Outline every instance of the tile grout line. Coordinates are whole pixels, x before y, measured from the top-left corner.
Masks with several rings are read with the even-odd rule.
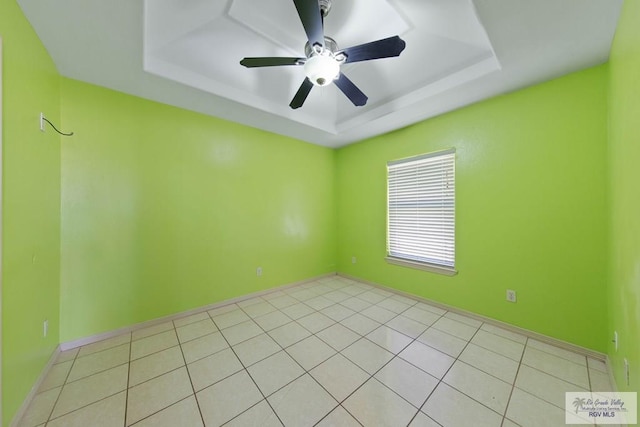
[[[118,367],[123,366],[129,363],[130,362],[126,361],[112,366],[111,367],[96,371],[82,377],[69,381],[67,375],[67,380],[65,380],[65,384],[73,384],[79,381],[81,381],[89,378],[95,375],[97,375]],[[123,344],[118,346],[105,350],[106,351],[113,350],[117,348],[118,347],[122,347],[128,344]],[[49,390],[45,390],[43,391],[47,391]],[[98,353],[93,353],[96,354]]]
[[[275,410],[263,392],[260,388],[255,380],[251,374],[248,370],[244,363],[238,356],[238,355],[226,337],[222,334],[222,330],[220,330],[222,336],[225,341],[242,367],[244,371],[249,377],[263,398],[262,401],[257,402],[249,407],[240,412],[230,419],[224,422],[223,425],[228,423],[237,418],[263,401],[267,403],[275,416],[282,425],[284,424]],[[243,313],[251,318],[243,309],[240,305],[239,308]],[[208,312],[211,321],[218,327],[214,320]],[[208,388],[220,382],[219,381],[213,384],[212,384],[207,387]],[[235,345],[237,345],[248,340],[245,340]],[[262,329],[258,324],[254,322],[258,327]],[[238,374],[237,373],[231,374],[233,375]],[[230,374],[227,378],[231,376]],[[280,344],[276,342],[276,344]]]
[[[365,337],[382,326],[386,326],[386,323],[400,316],[402,312],[400,313],[393,313],[396,315],[384,323],[381,323],[375,329],[364,335],[361,334],[357,331],[352,331],[361,336],[357,340],[352,343],[341,350],[338,350],[336,354],[339,354],[344,357],[349,361],[354,364],[369,376],[366,380],[339,402],[339,406],[340,406],[348,413],[359,423],[361,424],[357,417],[353,414],[346,408],[344,407],[343,403],[347,400],[373,378],[375,380],[375,375],[392,361],[398,357],[399,353],[409,346],[418,339],[409,337],[413,340],[408,343],[405,347],[396,354],[391,352],[388,353],[393,354],[393,356],[390,360],[385,363],[372,374],[365,370],[360,366],[358,365],[348,357],[341,352],[362,339],[364,339],[379,347],[383,350],[388,352],[388,350],[377,343],[372,341]],[[385,384],[376,379],[380,384],[405,401],[410,405],[415,408],[415,407],[412,403],[407,401],[404,397],[398,394],[398,393],[391,389]],[[342,320],[345,320],[350,317],[354,316],[355,314],[359,314],[371,320],[373,320],[377,323],[379,323],[375,320],[365,315],[361,314],[361,311],[357,311],[352,315]],[[417,408],[416,414],[411,418],[414,419],[418,412],[420,412],[420,408]],[[370,303],[370,307],[377,305],[379,303]],[[377,302],[385,301],[384,300],[391,297],[387,297],[381,300]],[[410,308],[409,306],[407,309],[403,311],[403,312]],[[397,331],[397,332],[402,334],[401,332]],[[427,375],[431,375],[428,372]],[[443,313],[441,317],[445,314]],[[313,378],[311,374],[309,375]],[[346,326],[348,329],[351,329]],[[421,368],[415,367],[419,369]],[[405,359],[400,358],[403,360]],[[353,296],[356,297],[358,296]],[[383,308],[385,307],[380,307]],[[339,323],[341,322],[336,322]],[[389,328],[392,329],[394,328]],[[336,355],[332,356],[333,357]],[[406,362],[409,363],[411,362]]]
[[[56,399],[54,404],[49,412],[49,414],[45,422],[45,425],[49,423],[52,419],[53,413],[58,403],[67,383],[67,381],[78,357],[78,355],[80,351],[78,350],[76,354],[72,360],[71,366],[68,371],[62,384],[60,387],[60,391]]]
[[[338,407],[342,407],[348,413],[360,424],[362,425],[358,419],[345,408],[343,407],[341,402],[338,402],[332,394],[320,383],[318,381],[310,372],[310,370],[306,370],[298,361],[289,354],[286,349],[289,348],[310,337],[313,336],[317,338],[322,342],[324,343],[324,340],[323,340],[319,337],[317,337],[317,333],[321,332],[341,322],[334,322],[333,324],[326,327],[315,332],[315,333],[309,330],[298,322],[296,321],[300,319],[295,319],[290,322],[286,324],[280,326],[284,326],[291,323],[295,323],[297,324],[310,333],[310,335],[295,342],[286,347],[282,347],[282,345],[276,341],[276,343],[280,346],[281,350],[279,351],[283,351],[289,357],[302,369],[304,373],[276,390],[269,395],[270,396],[274,394],[301,378],[305,375],[307,375],[320,387],[332,398],[337,402],[337,405],[334,407],[318,421],[315,425],[316,425],[320,422],[330,414]],[[315,369],[318,366],[337,354],[341,354],[341,352],[332,347],[327,343],[325,343],[327,345],[335,351],[337,352],[329,358],[321,362],[313,368],[311,369]],[[318,313],[322,314],[320,311],[304,303],[304,301],[300,301],[300,303],[304,304],[314,310],[314,313],[311,313],[306,316],[300,317],[303,318]],[[265,397],[265,399],[269,404],[271,408],[279,419],[280,419],[274,408],[271,405]],[[266,334],[269,336],[268,332],[258,324],[258,328],[259,326],[264,332]],[[341,401],[344,402],[350,395],[354,393],[352,392],[351,394]],[[273,355],[269,356],[268,356],[261,360],[261,361],[273,356]],[[371,375],[365,382],[369,381],[372,377]],[[260,362],[255,362],[255,363],[250,366],[252,366]],[[333,305],[338,303],[332,301]],[[357,335],[361,335],[358,332],[354,331],[353,332],[359,334]],[[358,312],[355,312],[351,315],[354,315]],[[249,373],[247,369],[247,373],[251,376],[250,373]],[[361,338],[364,338],[364,336],[361,336]],[[316,297],[312,297],[311,299],[315,298]],[[240,309],[243,310],[242,306]],[[244,367],[244,365],[241,360],[242,365],[243,364]],[[363,370],[364,372],[369,373]],[[318,295],[316,296],[320,296],[322,295]],[[246,312],[244,313],[248,315]],[[343,325],[343,327],[347,327],[345,326]],[[285,314],[286,316],[286,313],[282,313]],[[238,416],[241,415],[240,413]],[[250,314],[249,317],[251,317]],[[349,360],[348,357],[347,360]],[[309,300],[304,300],[307,301]],[[357,341],[360,339],[356,340]]]
[[[57,417],[51,418],[56,407],[58,403],[59,399],[62,394],[62,389],[52,409],[49,417],[45,424],[47,424],[52,421],[62,418],[71,414],[79,411],[90,406],[98,403],[115,396],[118,394],[126,390],[117,391],[109,395],[103,397],[97,400],[76,408]],[[87,379],[97,374],[103,373],[107,371],[124,365],[125,363],[120,364],[108,369],[97,372],[86,376],[77,380],[69,382],[67,380],[71,373],[71,371],[75,365],[76,360],[80,359],[78,356],[79,352],[78,350],[78,354],[74,357],[72,366],[67,374],[65,381],[62,387],[64,389],[65,385],[77,383],[79,381]],[[105,350],[109,350],[114,348],[118,346],[113,347]],[[126,417],[125,420],[126,423]]]
[[[559,359],[561,359],[566,362],[569,362],[573,364],[581,367],[585,367],[587,370],[589,369],[586,355],[579,355],[580,357],[584,357],[585,359],[585,363],[584,365],[582,364],[566,358],[549,352],[542,349],[540,349],[534,346],[531,346],[532,349],[543,353],[547,355],[555,357]],[[530,340],[535,341],[537,340],[527,337],[527,345],[528,345],[529,338]],[[577,354],[579,353],[575,353],[573,354]]]
[[[555,379],[564,382],[573,386],[576,387],[584,389],[584,387],[571,381],[569,381],[560,377],[533,366],[531,366],[525,363],[520,363],[523,365],[529,368],[538,372],[554,378]],[[586,391],[591,391],[590,388],[590,383],[588,386],[589,390]],[[589,375],[587,369],[587,376]]]
[[[591,376],[591,370],[589,367],[589,363],[587,358],[587,376],[589,387],[589,391],[592,392],[594,387],[592,383]]]
[[[422,403],[418,409],[418,410],[410,420],[407,426],[409,426],[414,420],[422,410],[422,409],[426,403],[433,394],[438,386],[442,382],[442,378],[446,375],[446,371],[440,379],[437,378],[411,363],[411,362],[401,358],[403,360],[407,363],[435,378],[438,380],[437,384],[433,388]],[[429,329],[430,329],[437,320],[427,326],[427,329],[418,335],[410,345],[416,342],[418,342],[431,348],[438,351],[440,351],[426,344],[418,341],[418,337],[425,333]],[[446,313],[445,311],[438,319],[438,320],[442,318]],[[441,424],[434,420],[438,425],[442,425]],[[454,361],[451,366],[456,362]],[[433,418],[426,415],[431,419]],[[399,352],[397,356],[399,358]],[[460,355],[463,352],[461,351]]]
[[[516,382],[518,378],[522,364],[529,339],[527,336],[525,343],[518,367],[513,382],[505,410],[505,415],[504,413],[502,424],[507,420],[512,421],[511,419],[507,418],[507,414],[511,401],[514,392],[516,388]]]
[[[346,397],[340,401],[337,400],[331,392],[312,375],[310,371],[316,368],[339,353],[353,364],[353,362],[341,353],[341,350],[337,350],[329,344],[325,342],[322,338],[317,336],[317,334],[337,324],[340,324],[354,333],[360,335],[359,332],[352,330],[346,326],[332,319],[335,322],[331,325],[321,329],[315,332],[310,331],[302,325],[300,325],[312,335],[288,346],[287,349],[298,343],[312,336],[318,339],[334,351],[337,353],[324,360],[319,363],[309,370],[306,370],[296,359],[292,357],[292,358],[306,373],[302,375],[307,375],[320,387],[338,404],[329,411],[319,420],[313,425],[316,426],[326,418],[334,411],[339,407],[346,411],[357,423],[363,426],[364,425],[341,404],[348,399],[355,391],[355,390]],[[316,313],[320,313],[320,311],[315,309],[316,308],[311,307],[315,312],[306,316],[309,316]],[[343,320],[353,316],[359,313],[354,311],[354,313]],[[360,339],[365,337],[361,335],[359,339],[354,342],[355,343]],[[363,383],[363,384],[370,380],[371,376]],[[289,354],[286,350],[286,348],[282,349],[288,354]],[[335,304],[339,304],[339,303],[331,301]],[[362,386],[361,384],[356,390]],[[364,373],[369,373],[363,370]],[[352,343],[345,348],[349,347]],[[357,366],[361,369],[363,368]]]
[[[268,396],[272,396],[284,388],[298,380],[304,376],[307,375],[330,396],[337,402],[337,405],[328,412],[318,421],[313,425],[317,425],[319,423],[330,414],[338,407],[341,406],[329,391],[321,384],[317,381],[311,373],[294,358],[290,355],[287,349],[303,341],[308,338],[316,335],[314,332],[310,331],[305,327],[298,322],[297,320],[301,319],[305,317],[310,316],[317,313],[320,313],[320,311],[300,300],[298,300],[300,304],[302,304],[314,310],[314,312],[301,317],[297,319],[293,319],[289,316],[280,309],[276,307],[276,309],[289,318],[292,321],[273,329],[278,329],[279,327],[288,325],[292,323],[295,323],[311,334],[311,335],[294,342],[290,344],[286,347],[284,347],[278,342],[274,340],[279,347],[280,347],[280,351],[276,352],[275,355],[281,351],[285,353],[292,360],[302,369],[303,373],[304,374],[300,375],[276,390],[275,390]],[[280,422],[284,425],[278,414],[271,404],[265,395],[264,399],[267,403]],[[258,363],[269,358],[274,355],[270,355],[250,365],[253,366]],[[259,326],[267,336],[271,337],[267,331],[258,324],[258,328]],[[245,366],[245,369],[255,384],[255,381],[248,369]],[[318,333],[332,326],[331,325],[318,331]],[[256,382],[256,387],[262,392]],[[244,364],[240,359],[240,363],[244,366]],[[318,366],[325,361],[318,363],[317,367]],[[298,299],[292,296],[293,299]],[[244,313],[249,315],[246,312]],[[240,416],[241,414],[236,415]],[[242,310],[242,306],[240,309]],[[321,338],[315,337],[319,339]],[[247,411],[245,410],[243,413]],[[320,340],[323,342],[325,341]],[[334,350],[336,349],[331,348]],[[311,299],[313,298],[308,298]],[[307,301],[309,300],[304,300]]]
[[[268,313],[263,314],[259,316],[252,317],[247,313],[246,312],[243,307],[238,307],[235,309],[230,311],[240,310],[244,312],[249,318],[248,320],[242,321],[233,325],[228,326],[224,329],[227,329],[237,325],[243,323],[251,321],[256,324],[256,325],[262,329],[264,334],[268,335],[268,331],[266,330],[258,324],[256,323],[254,319],[279,311],[282,312],[282,310],[274,306],[275,310],[272,311]],[[281,350],[279,351],[283,351],[287,353],[286,348],[288,348],[310,337],[311,336],[315,336],[315,333],[308,331],[311,335],[293,343],[285,348],[283,348],[280,344],[276,342],[280,348]],[[201,338],[205,336],[212,335],[216,333],[221,333],[222,329],[218,329],[215,331],[201,336],[188,341],[186,342],[188,342]],[[193,361],[190,363],[194,363],[207,357],[209,357],[214,354],[216,354],[222,351],[226,350],[227,349],[222,349],[209,355],[203,357],[199,359]],[[206,387],[205,388],[205,389],[210,387],[215,384],[233,375],[238,372],[235,372],[225,377]],[[164,351],[170,348],[174,348],[176,346],[173,346],[166,349],[160,350],[157,352],[148,354],[141,358],[147,357],[153,354],[156,354],[160,352]],[[274,392],[274,393],[285,387],[291,383],[292,382],[304,375],[303,373],[300,377],[298,377],[290,382],[286,384]],[[213,321],[214,324],[217,328],[217,324],[215,324],[215,317],[217,317],[218,316],[211,317],[211,313],[209,313],[209,319]],[[252,366],[267,358],[273,356],[271,355],[270,355],[253,363],[252,363],[251,367]],[[320,313],[321,312],[311,306],[310,308],[314,310],[314,313],[308,314],[307,316],[309,316],[316,313]],[[240,342],[234,345],[239,345],[256,337],[252,337]],[[294,319],[290,320],[292,321],[280,326],[284,326],[294,322],[300,324]],[[195,321],[181,326],[179,327],[184,327],[198,322],[199,321]],[[225,337],[225,340],[229,346],[228,349],[233,349],[233,346],[229,344]],[[300,366],[304,371],[305,373],[309,373],[304,367]],[[172,372],[181,368],[176,368],[168,372]],[[336,322],[336,321],[332,319],[332,320],[335,324],[341,322]],[[243,366],[244,368],[244,363],[238,358]],[[150,381],[152,379],[148,379],[142,383]],[[257,304],[252,304],[248,306],[246,307],[249,307]],[[164,332],[160,332],[157,334],[163,333],[169,331],[162,331]],[[221,313],[219,316],[226,314],[227,313]],[[374,344],[378,346],[380,346],[376,343],[371,342]],[[335,302],[331,305],[339,304]],[[327,328],[317,331],[319,332]],[[357,314],[354,311],[353,315]],[[145,338],[140,338],[142,339],[147,338],[149,337],[143,337]],[[153,378],[158,378],[160,375]],[[333,326],[334,325],[331,325],[326,328]],[[361,338],[366,338],[363,336],[361,336]],[[294,358],[293,360],[297,363],[297,362]],[[167,373],[167,372],[166,372],[162,374],[163,375]],[[286,317],[286,313],[282,313],[285,315]],[[139,359],[135,359],[137,360],[141,359],[140,357]],[[269,302],[267,301],[262,301],[265,302]],[[305,330],[307,329],[303,327]],[[240,415],[242,414],[238,414],[238,416]],[[339,353],[338,351],[336,354]],[[272,392],[270,395],[273,394]],[[252,407],[255,406],[254,404]],[[276,329],[278,328],[273,328]],[[235,350],[234,353],[235,355]],[[237,358],[237,353],[236,356]]]
[[[339,323],[333,319],[330,319],[335,322],[333,324],[319,330],[315,332],[309,330],[298,322],[299,319],[310,316],[314,314],[319,313],[325,315],[321,311],[314,308],[302,301],[299,302],[314,310],[314,312],[302,317],[298,319],[293,319],[292,322],[286,323],[288,324],[293,323],[297,324],[310,333],[310,335],[295,342],[290,344],[286,347],[282,347],[276,340],[276,342],[280,347],[283,352],[289,357],[302,369],[304,373],[278,389],[273,392],[268,396],[270,396],[274,394],[296,381],[301,378],[305,375],[307,375],[320,387],[338,404],[329,411],[319,420],[313,425],[319,424],[322,420],[330,415],[334,411],[339,407],[342,407],[348,413],[361,425],[360,421],[352,414],[349,413],[347,409],[342,406],[341,402],[337,401],[333,395],[309,372],[314,369],[331,358],[338,354],[341,354],[341,352],[337,350],[323,340],[319,337],[317,337],[317,333],[321,332]],[[287,348],[290,348],[295,345],[313,336],[318,339],[330,348],[336,352],[335,354],[328,358],[322,361],[312,368],[313,369],[308,370],[301,365],[296,359],[291,356],[287,350]],[[332,305],[339,304],[339,303],[332,301]],[[262,328],[265,334],[269,335],[267,331]],[[358,312],[354,312],[353,314],[346,318],[353,316]],[[273,356],[273,355],[264,358],[261,361]],[[272,407],[273,412],[277,414],[274,408]],[[256,362],[250,366],[252,366],[260,362]],[[315,297],[304,300],[306,301]],[[350,395],[343,400],[343,401],[347,399]],[[359,334],[355,331],[352,332]],[[362,335],[361,338],[365,338]],[[260,325],[257,326],[261,327]],[[367,371],[362,370],[365,372]],[[370,377],[367,381],[371,378]],[[320,296],[322,295],[317,295]],[[287,313],[282,313],[285,314]],[[286,325],[281,325],[284,326]],[[280,420],[279,416],[278,417]]]
[[[443,383],[447,386],[455,390],[461,394],[483,406],[487,409],[500,416],[504,419],[508,406],[508,402],[505,406],[504,414],[501,414],[492,408],[483,403],[452,385],[451,385],[444,381],[444,379],[449,372],[458,361],[467,365],[484,373],[493,377],[493,376],[465,362],[459,358],[471,342],[471,341],[481,329],[481,325],[485,323],[483,321],[474,334],[467,342],[457,357],[454,358],[455,360],[443,375],[434,389],[422,405],[420,411],[422,411],[422,408],[433,394],[439,385]],[[510,384],[499,378],[495,377],[494,378],[505,383],[506,384]],[[524,347],[523,349],[523,355],[524,353]],[[514,385],[515,383],[515,377],[514,379]]]
[[[488,372],[483,369],[472,364],[464,360],[460,360],[460,362],[470,366],[497,380],[499,380],[507,384],[511,384],[508,382],[501,378],[496,376],[492,373]],[[484,347],[480,346],[473,342],[469,341],[469,343],[484,350],[492,353],[496,355],[501,356],[519,365],[521,363],[518,361],[513,359],[495,352]],[[465,349],[468,347],[466,345]],[[523,350],[524,353],[524,347]],[[514,380],[515,382],[515,377]]]
[[[193,393],[192,395],[196,403],[201,420],[204,426],[206,425],[200,404],[199,400],[198,400],[196,392],[191,375],[182,346],[182,342],[180,341],[180,337],[177,331],[177,327],[175,323],[176,322],[172,322],[174,327],[174,332],[178,341],[178,346],[180,349],[180,351],[186,372],[190,382]],[[185,397],[183,400],[187,399],[192,396]],[[179,402],[175,402],[171,405],[174,405]],[[190,323],[195,324],[196,322]],[[207,312],[208,317],[210,317]],[[186,324],[182,326],[187,326]],[[167,408],[161,409],[163,410]]]
[[[93,402],[91,402],[83,406],[76,408],[57,417],[49,419],[46,423],[47,426],[50,422],[58,420],[71,414],[75,413],[92,405],[102,402],[119,394],[125,391],[123,390],[111,394],[103,397]],[[45,424],[39,424],[33,427],[41,427]]]
[[[455,364],[459,357],[464,351],[471,341],[475,336],[480,328],[480,326],[478,329],[467,343],[463,348],[459,354],[454,360],[450,366],[443,374],[438,380],[438,382],[431,392],[424,401],[419,409],[420,413],[424,407],[424,406],[434,393],[440,384],[444,382],[444,378]],[[462,394],[467,395],[460,391],[446,383],[444,383],[448,386],[453,388]],[[440,317],[443,318],[446,312]],[[429,415],[424,412],[426,416]],[[434,350],[438,350],[435,347]],[[421,368],[415,366],[419,369]],[[475,401],[477,400],[471,398]],[[421,344],[428,345],[423,343]],[[470,398],[470,396],[466,396]],[[450,355],[447,356],[451,357]],[[410,363],[412,362],[407,362]],[[482,402],[477,402],[480,403]]]
[[[181,399],[168,405],[167,406],[149,414],[137,421],[130,426],[134,426],[144,420],[149,418],[158,413],[187,399],[192,396],[196,397],[195,396],[195,392],[194,394]],[[136,387],[149,382],[169,373],[175,372],[184,367],[186,370],[186,363],[184,366],[180,366],[176,368],[167,371],[141,382],[132,387]],[[179,346],[178,344],[141,357],[129,362],[134,362],[145,358]],[[175,331],[175,325],[173,330],[177,339],[177,334]],[[170,330],[161,332],[163,333],[172,331]],[[126,413],[125,415],[125,424],[126,422]],[[127,395],[128,393],[129,386],[127,389]],[[187,371],[188,374],[188,368]]]
[[[147,415],[129,426],[130,427],[134,427],[144,421],[147,420],[153,416],[184,401],[188,399],[194,395],[189,395],[189,396],[182,398],[177,401],[172,403],[167,406]],[[174,368],[174,370],[167,372],[174,372],[175,370]]]
[[[524,363],[521,363],[521,366],[525,366],[529,368],[538,372],[554,378],[555,379],[566,383],[576,387],[583,387],[550,373]],[[517,388],[523,392],[528,394],[535,398],[539,399],[546,404],[550,405],[563,411],[566,411],[566,408],[561,407],[554,403],[548,401],[543,398],[536,395],[529,391],[515,386],[515,381],[514,383],[514,389]],[[571,362],[579,366],[585,366],[580,364],[550,353],[545,353],[547,354],[565,360],[563,361]],[[589,391],[591,391],[590,376],[588,365],[586,367],[587,372],[587,376],[589,383]],[[589,357],[581,354],[581,356],[585,357],[585,360],[588,364],[587,358]],[[538,349],[535,347],[530,347],[536,350],[543,351]],[[529,338],[527,340],[527,347],[524,349],[528,348],[528,342]],[[523,357],[524,359],[524,352]]]
[[[124,414],[123,427],[127,427],[128,400],[129,392],[129,388],[131,376],[131,358],[133,343],[133,337],[130,331],[129,353],[127,373],[127,380],[125,392],[125,409]]]
[[[439,315],[432,313],[437,316],[439,316],[438,319],[433,322],[429,325],[423,323],[421,324],[428,327],[425,330],[415,338],[409,336],[386,325],[391,321],[396,318],[400,316],[410,308],[415,306],[417,304],[413,304],[408,307],[404,310],[398,313],[394,312],[395,316],[391,318],[387,321],[381,324],[373,330],[366,334],[362,335],[360,339],[365,339],[386,351],[390,351],[373,341],[367,338],[367,335],[378,329],[382,326],[384,326],[397,332],[411,339],[411,341],[401,350],[398,353],[388,352],[394,355],[390,360],[383,364],[375,373],[370,375],[370,377],[340,402],[340,406],[344,402],[354,394],[362,387],[373,378],[386,388],[410,405],[415,408],[415,405],[414,405],[394,390],[389,387],[384,383],[376,379],[375,375],[383,369],[395,359],[398,358],[402,360],[412,366],[430,376],[437,379],[437,378],[420,368],[416,366],[398,355],[415,342],[428,346],[427,344],[418,341],[418,337],[428,330],[435,323],[440,319],[444,317],[448,311],[445,311]],[[441,380],[440,379],[438,383],[417,410],[413,417],[409,421],[409,425],[421,410],[424,405],[430,396],[437,387]],[[381,300],[376,303],[371,304],[371,306],[378,306],[379,303],[385,300],[393,297],[393,294]],[[429,346],[429,347],[450,357],[449,355],[435,348]],[[343,406],[346,411],[359,422],[356,417],[352,414]],[[348,360],[355,364],[351,359],[344,355],[343,356]],[[371,320],[377,321],[365,315],[364,316]],[[380,306],[380,307],[390,311],[384,307]],[[361,312],[356,312],[357,314],[361,314]],[[341,355],[343,350],[339,351]],[[363,369],[360,366],[356,365],[361,369]],[[354,331],[355,332],[359,334],[360,332]],[[446,375],[446,371],[443,377]],[[349,347],[348,345],[345,349]],[[366,370],[365,372],[369,374]],[[445,333],[447,332],[441,331]],[[350,344],[353,345],[354,343]]]

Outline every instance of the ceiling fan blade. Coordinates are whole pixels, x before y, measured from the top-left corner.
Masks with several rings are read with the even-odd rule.
[[[344,53],[347,57],[345,63],[349,63],[383,58],[399,56],[406,46],[406,42],[397,36],[387,38],[344,49],[340,52]]]
[[[272,57],[246,57],[240,61],[240,64],[248,68],[259,67],[281,66],[296,65],[303,65],[307,58]]]
[[[339,78],[334,81],[336,85],[351,101],[355,106],[363,106],[367,103],[368,97],[352,82],[342,73],[340,73]]]
[[[306,77],[302,84],[296,93],[290,104],[291,109],[295,109],[300,108],[304,103],[311,90],[313,87],[313,83]]]
[[[299,16],[308,38],[309,44],[311,47],[315,44],[319,44],[324,47],[324,35],[322,14],[318,0],[293,0]]]

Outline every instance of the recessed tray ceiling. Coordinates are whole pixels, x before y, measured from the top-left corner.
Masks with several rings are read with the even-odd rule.
[[[343,48],[399,34],[408,45],[399,57],[342,65],[342,70],[370,99],[365,107],[355,107],[334,85],[314,88],[302,108],[293,111],[288,105],[304,78],[303,67],[244,68],[238,63],[244,56],[304,56],[305,33],[292,1],[218,0],[58,0],[54,2],[18,0],[63,75],[102,86],[326,146],[337,147],[384,133],[477,101],[607,61],[623,0],[333,0],[331,12],[325,19],[325,32]]]

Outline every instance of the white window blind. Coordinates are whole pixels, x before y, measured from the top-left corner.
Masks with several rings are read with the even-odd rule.
[[[455,149],[396,161],[388,162],[388,257],[453,269],[455,258]]]

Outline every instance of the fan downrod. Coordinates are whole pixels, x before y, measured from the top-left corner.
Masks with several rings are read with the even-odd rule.
[[[328,15],[331,9],[332,1],[330,0],[319,0],[319,3],[322,16],[324,18]]]

